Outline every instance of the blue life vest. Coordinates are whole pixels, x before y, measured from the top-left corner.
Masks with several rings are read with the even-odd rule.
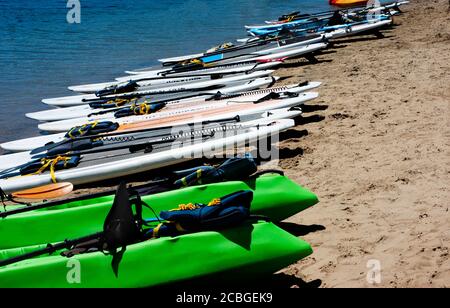
[[[201,184],[218,183],[216,182],[226,181],[243,180],[241,179],[246,178],[257,171],[256,163],[250,153],[246,153],[243,157],[234,157],[227,160],[218,167],[208,166],[203,166],[175,172],[174,173],[177,177],[181,177],[174,184],[176,188]]]
[[[136,81],[132,80],[124,84],[121,84],[108,87],[102,90],[97,91],[95,94],[97,97],[106,96],[104,95],[118,94],[122,93],[131,92],[137,89],[139,86]]]
[[[167,105],[163,103],[159,103],[151,104],[142,103],[138,105],[134,105],[130,107],[125,107],[119,110],[114,113],[115,118],[119,118],[124,117],[135,115],[144,115],[153,113],[160,110],[161,109]]]
[[[50,170],[51,173],[56,170],[69,169],[77,166],[81,160],[80,156],[73,156],[69,157],[58,157],[49,159],[45,158],[38,161],[31,162],[25,166],[20,169],[20,174],[23,175],[31,174],[35,173],[38,174],[42,173],[47,170]]]
[[[182,204],[176,209],[169,211],[162,211],[159,216],[168,222],[166,222],[159,225],[155,228],[148,230],[146,237],[175,236],[182,233],[203,231],[210,230],[218,230],[235,226],[249,218],[250,214],[250,207],[253,197],[253,192],[250,190],[242,190],[211,201],[209,204]]]
[[[94,122],[80,126],[76,126],[71,129],[66,133],[65,138],[69,138],[72,139],[77,137],[86,136],[96,135],[99,134],[113,131],[117,130],[119,126],[119,124],[114,122],[108,121],[103,121],[101,122]]]
[[[69,152],[87,150],[103,145],[103,141],[99,140],[93,141],[90,139],[82,139],[80,140],[71,140],[55,146],[55,147],[48,149],[46,155],[48,157],[52,157],[58,155],[64,154]]]

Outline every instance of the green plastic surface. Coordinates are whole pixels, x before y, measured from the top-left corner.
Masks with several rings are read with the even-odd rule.
[[[309,244],[277,227],[272,223],[260,222],[253,224],[246,224],[218,232],[202,232],[173,237],[154,239],[128,246],[118,264],[116,274],[113,268],[113,257],[100,252],[88,253],[69,258],[58,255],[39,257],[0,268],[0,287],[60,287],[64,288],[111,287],[147,287],[163,285],[192,279],[217,275],[223,279],[237,272],[244,277],[251,275],[275,272],[311,254],[312,250]],[[0,250],[0,260],[37,248],[31,247],[27,249]]]
[[[191,187],[142,197],[144,201],[154,209],[156,213],[175,208],[180,204],[193,203],[207,203],[213,199],[241,190],[250,189],[254,191],[254,197],[251,206],[251,213],[270,217],[272,221],[281,221],[317,203],[318,199],[316,195],[285,177],[277,174],[267,174],[252,180],[228,182]],[[113,196],[70,203],[52,209],[29,212],[13,216],[0,220],[0,250],[50,243],[77,238],[102,231],[103,223],[112,203]],[[153,212],[144,207],[143,212],[143,218],[154,218]]]

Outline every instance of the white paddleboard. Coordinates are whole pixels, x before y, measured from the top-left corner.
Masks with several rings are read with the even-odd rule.
[[[392,20],[385,20],[381,21],[378,21],[361,24],[346,27],[335,30],[332,31],[325,34],[327,39],[332,39],[344,37],[353,35],[367,31],[369,31],[377,29],[383,27],[388,26],[392,24]]]
[[[174,116],[184,113],[188,113],[199,112],[203,110],[218,108],[229,104],[229,101],[236,103],[243,102],[256,101],[268,95],[269,92],[273,92],[278,93],[283,92],[300,93],[317,87],[321,84],[315,81],[304,86],[299,87],[296,85],[292,85],[272,88],[264,90],[258,90],[242,93],[243,95],[239,97],[235,97],[229,100],[216,100],[208,101],[202,98],[196,100],[182,101],[177,101],[169,103],[162,109],[155,113],[140,116],[136,115],[129,116],[116,119],[113,112],[105,114],[95,115],[91,115],[88,117],[82,117],[58,121],[43,123],[39,124],[38,128],[43,131],[52,132],[66,132],[74,127],[97,121],[109,121],[116,122],[120,124],[144,121],[151,119],[158,119],[170,116]]]
[[[258,117],[262,119],[269,119],[273,120],[282,119],[292,119],[301,115],[302,113],[301,108],[291,108],[285,108],[266,111],[262,112],[258,112],[253,114],[246,115],[255,118],[253,117]],[[11,153],[13,154],[0,155],[0,171],[24,164],[32,160],[34,155],[29,151],[23,151],[25,152]],[[245,115],[243,118],[241,114],[242,121],[245,122]],[[62,137],[60,141],[64,140]]]
[[[280,62],[258,63],[259,58],[252,59],[248,59],[256,56],[245,56],[243,59],[246,61],[228,61],[224,60],[226,66],[222,67],[216,67],[214,66],[210,67],[206,67],[203,69],[196,70],[192,70],[176,73],[172,73],[166,78],[183,77],[190,76],[190,77],[208,74],[221,74],[242,73],[250,71],[267,70],[272,68],[282,63]],[[137,81],[148,78],[165,78],[161,74],[167,71],[167,69],[163,70],[159,70],[145,71],[139,74],[123,76],[115,78],[116,82],[121,82],[133,80]],[[147,86],[146,81],[142,81],[143,85]]]
[[[26,114],[27,117],[36,120],[44,122],[62,120],[87,116],[92,113],[100,111],[105,109],[98,109],[92,108],[88,105],[81,105],[79,106],[52,109],[29,113]],[[280,78],[275,76],[273,77],[265,77],[243,82],[239,81],[230,84],[224,88],[219,89],[221,94],[228,94],[247,91],[267,86]],[[218,91],[208,91],[205,93],[211,93],[211,96],[215,95]],[[199,97],[182,100],[184,101],[197,100]],[[201,98],[208,98],[208,96],[203,96],[202,94]]]
[[[306,92],[295,98],[289,99],[277,100],[272,103],[249,104],[237,113],[241,115],[246,115],[258,112],[263,112],[267,110],[293,107],[318,97],[318,93],[314,92]],[[6,150],[19,152],[22,151],[30,151],[51,142],[59,142],[63,140],[66,133],[51,134],[17,140],[2,144],[0,146]],[[191,115],[187,114],[184,118],[180,118],[176,121],[169,118],[162,120],[160,119],[158,123],[147,122],[149,127],[160,127],[170,125],[180,125],[191,122],[195,117],[195,112]],[[211,109],[213,112],[207,116],[209,120],[219,119],[231,116],[237,112],[233,111],[229,111],[223,107],[219,113],[217,110]],[[148,122],[152,120],[152,117],[147,117]]]
[[[241,133],[236,135],[232,134],[223,138],[212,138],[200,143],[196,143],[176,148],[171,148],[162,152],[143,154],[142,155],[89,166],[74,168],[55,172],[56,182],[70,182],[75,185],[83,184],[125,176],[147,171],[167,166],[197,157],[208,156],[216,152],[223,152],[223,150],[242,146],[249,142],[253,142],[261,138],[266,138],[271,135],[277,134],[281,131],[291,128],[295,125],[294,120],[286,119],[273,121],[264,120],[258,121],[259,126],[254,126]],[[0,180],[0,185],[5,193],[11,193],[52,183],[52,176],[47,172],[43,174],[9,178]]]
[[[227,86],[229,83],[241,80],[249,80],[267,76],[273,73],[273,70],[266,70],[262,71],[258,71],[247,74],[239,74],[225,77],[221,79],[206,81],[195,83],[179,86],[172,86],[149,90],[142,89],[142,90],[110,96],[103,96],[102,99],[110,99],[123,97],[129,95],[151,95],[164,94],[176,92],[200,91],[203,89],[215,86]],[[78,95],[44,99],[42,101],[44,104],[62,107],[85,105],[89,104],[91,100],[100,99],[94,94],[85,94],[83,95]]]

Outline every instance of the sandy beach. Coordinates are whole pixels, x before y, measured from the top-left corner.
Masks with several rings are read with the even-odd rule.
[[[326,287],[450,287],[450,273],[449,247],[450,239],[449,201],[450,193],[449,149],[450,137],[449,125],[450,81],[450,17],[448,0],[430,1],[414,1],[403,8],[405,14],[395,18],[395,29],[384,31],[385,38],[377,39],[373,36],[362,36],[336,41],[335,47],[328,50],[318,57],[320,63],[299,68],[291,65],[276,72],[281,76],[297,76],[286,79],[285,83],[306,79],[323,81],[319,100],[305,111],[305,124],[297,127],[304,137],[285,140],[281,144],[281,164],[287,175],[316,193],[322,200],[317,206],[288,220],[304,227],[291,226],[316,249],[312,256],[287,269],[284,273],[291,276],[293,286],[308,285]],[[367,282],[368,260],[378,260],[380,265],[381,283],[372,285]]]
[[[307,80],[324,82],[318,90],[320,98],[306,105],[296,128],[284,133],[280,145],[280,166],[289,177],[318,195],[320,203],[282,223],[282,227],[312,244],[315,253],[270,278],[276,287],[450,287],[450,221],[449,217],[450,181],[450,111],[450,8],[447,0],[422,1],[412,0],[410,5],[401,7],[405,14],[394,18],[395,27],[383,31],[384,38],[367,35],[336,40],[333,46],[317,56],[318,63],[311,64],[301,59],[287,61],[275,74],[284,77],[282,84],[290,84]],[[71,196],[92,192],[117,184],[113,182],[77,189]],[[369,283],[367,276],[372,264],[380,265],[380,282]]]

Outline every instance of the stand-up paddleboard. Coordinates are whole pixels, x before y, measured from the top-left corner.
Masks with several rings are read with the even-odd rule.
[[[239,115],[240,121],[242,123],[253,121],[260,119],[269,119],[273,120],[284,119],[292,119],[301,115],[302,111],[300,107],[292,107],[288,108],[283,108],[260,112],[256,111],[252,113],[244,114]],[[26,151],[10,154],[0,155],[0,171],[8,169],[28,162],[32,160],[34,156],[30,151]],[[201,123],[202,120],[213,121],[219,120],[225,118],[216,116],[216,117],[205,119],[196,119],[197,123]],[[175,130],[177,126],[183,128],[184,123],[179,122],[166,131],[170,133],[171,130]],[[158,137],[159,130],[157,126],[154,134],[148,134],[152,137]],[[227,118],[231,118],[236,117],[237,114],[229,113],[224,115]],[[64,133],[58,142],[65,140]],[[133,136],[133,132],[131,132],[126,136]],[[186,121],[186,123],[190,123],[190,121]]]
[[[324,40],[324,36],[320,34],[313,34],[306,36],[294,36],[292,37],[288,36],[270,40],[269,41],[257,39],[250,40],[240,45],[225,49],[220,49],[220,52],[205,53],[200,56],[196,55],[189,55],[178,57],[159,59],[164,65],[195,59],[197,59],[208,62],[211,59],[218,59],[223,60],[229,58],[234,58],[241,55],[248,54],[258,56],[268,55],[272,53],[277,53],[283,51],[283,49],[287,49],[311,44],[318,43]],[[137,70],[125,72],[129,74],[137,74],[153,69],[151,68],[145,68]]]
[[[318,93],[313,92],[301,93],[298,97],[286,99],[266,101],[258,104],[246,103],[234,103],[218,108],[210,108],[205,110],[174,114],[175,115],[157,118],[147,116],[145,121],[127,123],[123,123],[119,128],[120,131],[130,131],[134,130],[156,128],[166,126],[181,125],[195,121],[210,120],[217,120],[226,117],[232,117],[236,115],[243,116],[262,112],[275,109],[288,108],[300,105],[307,101],[318,97]],[[26,151],[38,148],[52,142],[59,142],[65,139],[66,132],[56,134],[44,135],[15,141],[10,143],[10,146],[20,151]]]
[[[246,55],[240,56],[233,58],[225,59],[221,61],[221,65],[240,65],[249,61],[253,61],[258,62],[262,61],[265,62],[270,60],[275,61],[292,57],[296,57],[309,54],[318,50],[326,47],[326,43],[313,43],[315,44],[303,45],[291,48],[287,47],[282,49],[275,53],[270,53],[266,55],[261,55],[257,56],[253,55]],[[158,69],[155,70],[152,70],[143,72],[135,75],[120,77],[116,78],[117,81],[135,80],[141,78],[154,78],[165,72]],[[176,73],[176,76],[191,76],[193,72],[198,72],[196,71],[186,71],[188,72]],[[170,76],[175,76],[171,74]]]
[[[218,94],[216,93],[229,94],[248,91],[268,86],[276,82],[279,78],[275,76],[273,77],[268,77],[258,78],[254,80],[246,81],[238,81],[231,83],[227,86],[219,91],[198,91],[198,96],[192,97],[194,94],[179,93],[164,95],[157,95],[141,98],[152,102],[156,102],[161,100],[168,101],[166,100],[181,101],[191,101],[201,99],[208,99]],[[98,108],[93,108],[88,105],[79,105],[81,106],[67,107],[63,109],[57,108],[35,112],[24,114],[29,118],[40,121],[55,121],[81,117],[83,117],[96,112],[107,110],[108,109],[100,107]],[[121,106],[130,106],[134,101],[127,103]]]
[[[167,78],[194,76],[212,75],[216,76],[250,72],[254,71],[271,69],[282,63],[278,59],[280,58],[274,58],[274,61],[263,61],[254,57],[256,56],[242,56],[237,60],[233,59],[225,60],[219,65],[214,65],[210,67],[209,65],[200,66],[200,68],[194,69],[187,68],[185,69],[181,68],[176,69],[172,68],[161,69],[160,67],[155,67],[150,70],[142,72],[138,74],[122,76],[115,78],[116,82],[147,80]]]
[[[278,54],[280,58],[293,58],[312,53],[320,50],[326,48],[328,44],[326,43],[315,43],[317,44],[312,44],[298,48],[286,49],[282,52],[278,53]],[[271,54],[266,56],[262,56],[261,55],[260,60],[269,60],[273,59]]]
[[[92,102],[98,100],[112,100],[116,98],[143,97],[141,96],[159,95],[183,92],[195,92],[209,90],[214,86],[214,90],[219,90],[234,82],[238,81],[251,80],[267,76],[273,73],[273,70],[266,70],[262,71],[258,71],[247,74],[237,74],[214,80],[195,83],[179,86],[172,86],[148,90],[142,90],[114,95],[110,95],[98,97],[94,94],[88,94],[62,97],[52,98],[42,100],[43,103],[49,105],[63,107],[83,105],[87,105]]]
[[[189,71],[181,71],[177,73],[170,74],[171,77],[167,77],[156,75],[159,73],[145,74],[144,73],[132,76],[117,77],[115,81],[102,83],[90,84],[74,86],[70,86],[69,89],[76,92],[89,94],[108,89],[116,88],[122,85],[126,85],[133,81],[136,81],[136,88],[145,89],[152,89],[170,86],[181,86],[189,84],[202,82],[217,79],[217,76],[222,76],[248,72],[252,72],[260,70],[265,70],[273,68],[282,63],[279,61],[274,61],[265,63],[261,62],[255,63],[231,64],[221,67],[217,67],[201,69]],[[177,75],[177,77],[171,75]]]
[[[175,77],[171,78],[162,78],[154,80],[148,81],[137,81],[137,86],[141,87],[145,86],[149,87],[154,86],[162,87],[168,85],[174,85],[191,83],[195,82],[211,80],[213,77],[209,75],[204,76],[200,75],[198,76]],[[87,94],[94,93],[101,90],[114,86],[120,86],[124,83],[129,82],[127,81],[120,82],[112,81],[110,82],[106,82],[90,84],[79,85],[69,86],[68,89],[74,92],[82,93]]]
[[[231,134],[215,134],[200,142],[171,144],[161,148],[159,153],[155,150],[147,154],[146,152],[132,153],[126,150],[98,154],[82,156],[78,166],[70,169],[57,171],[53,174],[49,172],[33,175],[14,177],[0,180],[0,186],[6,194],[53,183],[53,179],[59,182],[69,182],[75,185],[83,184],[125,176],[147,171],[171,165],[197,157],[209,156],[215,153],[222,153],[226,150],[245,145],[250,142],[254,142],[261,138],[266,138],[294,126],[295,120],[259,120],[252,123],[237,124],[230,128]]]
[[[96,114],[92,114],[88,117],[84,117],[58,121],[43,123],[39,124],[38,128],[43,131],[52,132],[64,132],[69,130],[74,127],[100,121],[109,121],[116,122],[120,124],[127,124],[160,119],[170,117],[184,118],[188,115],[194,117],[209,110],[224,110],[228,107],[228,110],[236,110],[238,106],[243,106],[247,104],[260,101],[271,93],[282,93],[286,92],[293,93],[300,93],[320,85],[315,83],[311,85],[299,86],[278,87],[271,89],[251,91],[237,97],[225,98],[213,100],[208,100],[202,99],[194,101],[169,103],[162,109],[157,112],[142,115],[136,114],[128,116],[116,116],[115,112]],[[120,110],[128,109],[131,107],[125,107]],[[119,113],[122,111],[116,111]]]
[[[246,25],[245,28],[248,31],[258,35],[257,30],[274,31],[278,31],[283,29],[287,29],[291,28],[300,27],[303,25],[308,25],[308,24],[320,26],[325,26],[328,22],[331,16],[326,16],[324,17],[317,17],[313,20],[312,18],[307,18],[303,19],[295,20],[289,22],[274,24],[267,24],[253,25]]]
[[[314,24],[306,24],[302,27],[292,27],[288,29],[294,33],[303,34],[308,32],[323,33],[325,34],[333,30],[342,29],[350,27],[354,25],[363,24],[369,22],[373,22],[391,19],[391,15],[385,14],[376,14],[378,15],[373,15],[371,19],[368,18],[351,20],[334,25],[322,24],[324,25]],[[271,34],[275,34],[280,31],[284,30],[285,25],[278,25],[278,29],[274,26],[268,29],[263,28],[257,29],[252,29],[248,31],[249,34],[255,36],[261,36]],[[328,39],[327,35],[324,37]]]
[[[306,20],[313,18],[322,17],[330,17],[337,11],[338,11],[344,16],[351,19],[357,17],[364,15],[371,14],[375,14],[381,12],[387,12],[391,15],[397,15],[401,13],[399,8],[401,5],[408,4],[410,1],[400,1],[396,2],[380,5],[382,6],[369,5],[353,6],[350,8],[341,9],[337,10],[332,10],[322,12],[314,13],[305,13],[298,11],[282,15],[278,19],[274,20],[264,21],[268,25],[276,25],[285,24],[291,22],[291,21]],[[249,28],[256,27],[254,26],[249,26]],[[263,25],[259,27],[264,27],[267,25]]]
[[[390,19],[391,20],[386,20],[371,22],[360,24],[352,25],[331,31],[325,34],[328,39],[334,39],[359,34],[366,32],[372,31],[388,26],[392,25],[392,20]]]

